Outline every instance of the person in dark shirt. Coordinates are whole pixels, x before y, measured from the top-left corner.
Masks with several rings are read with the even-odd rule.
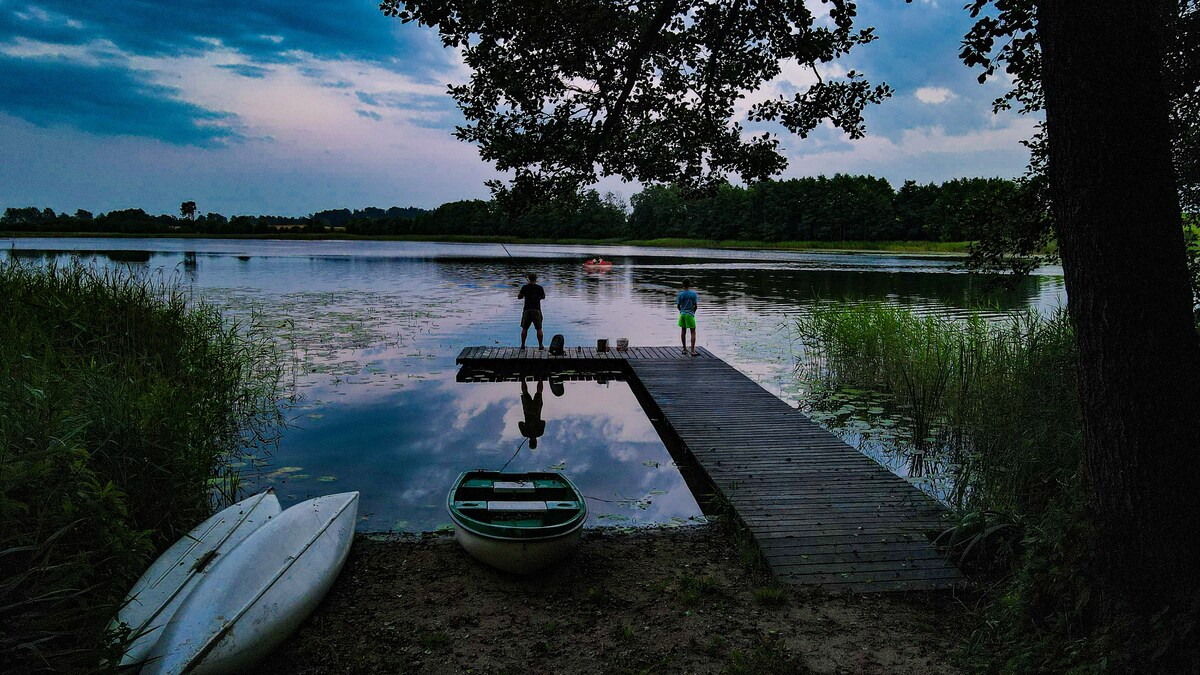
[[[524,419],[518,422],[518,427],[521,434],[529,440],[528,446],[531,450],[537,448],[538,440],[545,432],[546,423],[541,416],[543,404],[543,383],[541,379],[537,380],[536,394],[531,397],[526,382],[522,378],[521,385],[521,401]]]
[[[542,326],[543,322],[540,302],[546,297],[543,287],[536,283],[538,278],[536,273],[528,273],[529,282],[519,290],[518,299],[524,299],[524,306],[521,318],[521,349],[525,349],[528,330],[531,324],[535,327],[539,350],[544,349],[544,335]]]

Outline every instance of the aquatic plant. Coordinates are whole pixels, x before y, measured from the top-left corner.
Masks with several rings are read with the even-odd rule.
[[[980,623],[965,653],[972,667],[991,672],[1083,672],[1184,671],[1172,659],[1195,657],[1171,652],[1172,645],[1195,645],[1195,622],[1149,621],[1097,614],[1087,578],[1092,572],[1095,533],[1088,524],[1081,471],[1082,428],[1076,384],[1075,338],[1064,310],[1048,315],[1026,312],[998,321],[918,316],[906,310],[880,305],[841,306],[821,305],[798,322],[805,353],[801,369],[818,392],[808,406],[819,409],[828,393],[855,389],[880,395],[883,411],[903,432],[895,437],[895,452],[933,453],[935,469],[948,472],[959,523],[938,538],[968,571],[989,572],[991,591],[981,599]],[[838,405],[858,410],[854,397],[836,399]],[[861,408],[851,415],[870,417]]]
[[[950,476],[947,502],[961,512],[989,510],[1019,516],[1042,513],[1078,471],[1082,432],[1075,383],[1075,342],[1065,310],[1045,316],[1031,310],[990,321],[975,313],[961,320],[933,314],[918,315],[906,309],[877,303],[855,305],[816,303],[796,324],[803,355],[798,368],[813,390],[805,405],[817,413],[835,406],[874,427],[893,426],[896,432],[883,435],[897,452],[908,456],[911,474],[942,470]],[[869,406],[863,393],[877,395]]]
[[[92,670],[121,649],[106,626],[125,593],[154,555],[240,491],[238,467],[268,451],[281,427],[281,369],[271,342],[255,323],[231,324],[209,305],[195,301],[173,280],[125,270],[106,270],[77,263],[65,266],[0,263],[0,608],[0,662],[10,672]]]

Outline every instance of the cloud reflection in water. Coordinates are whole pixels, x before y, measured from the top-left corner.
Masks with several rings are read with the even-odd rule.
[[[590,525],[632,525],[676,523],[699,517],[701,512],[670,456],[626,382],[564,381],[561,398],[544,386],[541,415],[546,427],[533,450],[518,426],[526,420],[521,401],[521,385],[516,382],[456,383],[451,376],[419,381],[399,391],[319,406],[326,414],[302,415],[290,435],[284,462],[303,471],[259,477],[260,485],[275,485],[285,506],[336,488],[362,491],[362,530],[431,530],[448,523],[444,508],[445,496],[459,472],[479,468],[500,468],[508,462],[508,471],[529,471],[561,468],[589,498]],[[319,473],[336,468],[336,481],[319,482]],[[331,388],[313,393],[323,399],[336,394]],[[536,384],[529,384],[529,392],[535,396]]]

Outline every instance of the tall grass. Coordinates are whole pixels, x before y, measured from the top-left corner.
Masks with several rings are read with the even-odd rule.
[[[880,304],[854,306],[823,304],[799,320],[797,328],[804,350],[800,369],[816,388],[813,406],[821,406],[822,392],[861,389],[883,397],[903,430],[900,451],[937,458],[954,485],[951,501],[961,520],[945,539],[969,569],[990,571],[995,584],[985,597],[980,625],[966,654],[974,667],[991,672],[1099,672],[1140,668],[1158,658],[1153,628],[1137,633],[1115,625],[1101,628],[1088,624],[1089,586],[1085,583],[1092,547],[1080,472],[1082,428],[1076,382],[1075,339],[1065,310],[1047,316],[1028,311],[997,322],[976,316],[963,320],[916,315],[907,310]]]
[[[185,290],[171,281],[128,271],[110,271],[79,265],[40,267],[0,263],[0,671],[89,671],[120,647],[105,627],[128,589],[158,552],[239,492],[238,465],[268,450],[281,426],[279,361],[267,334],[251,325],[231,325],[207,304],[192,302]]]
[[[997,322],[973,315],[965,319],[916,314],[902,308],[881,304],[846,305],[819,303],[797,321],[797,332],[803,348],[802,374],[821,390],[862,389],[882,394],[903,430],[901,451],[952,470],[951,505],[961,511],[997,510],[1018,517],[1041,513],[1078,471],[1082,437],[1075,377],[1075,342],[1065,311],[1044,316],[1030,310]]]

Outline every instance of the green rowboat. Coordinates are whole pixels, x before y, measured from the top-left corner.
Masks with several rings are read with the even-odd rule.
[[[457,540],[473,557],[498,569],[519,574],[534,572],[560,560],[570,553],[578,543],[587,514],[584,497],[564,475],[552,472],[510,473],[479,470],[460,474],[448,496],[447,505]]]

